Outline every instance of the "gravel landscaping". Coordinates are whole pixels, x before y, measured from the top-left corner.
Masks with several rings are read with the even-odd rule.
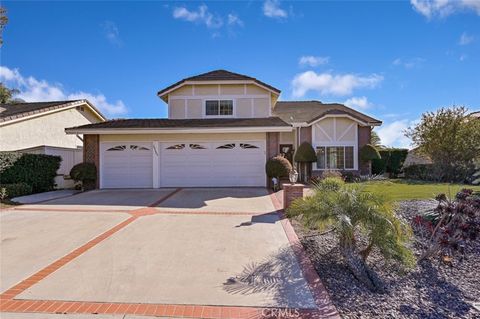
[[[455,260],[452,266],[446,265],[437,261],[426,261],[407,272],[395,265],[385,262],[377,252],[373,251],[369,258],[369,264],[380,276],[384,280],[387,292],[383,294],[372,293],[358,282],[344,265],[337,245],[337,241],[333,232],[327,233],[320,236],[304,230],[300,223],[293,219],[293,224],[299,237],[315,265],[316,269],[330,294],[332,300],[343,318],[480,318],[480,312],[471,306],[473,302],[480,302],[480,273],[479,269],[480,261],[480,246],[478,242],[468,247],[464,260]],[[436,206],[436,201],[414,200],[400,202],[397,211],[399,217],[410,222],[413,217],[420,211],[426,211]],[[422,239],[418,236],[414,236],[416,240],[412,244],[412,249],[417,257],[421,254]]]

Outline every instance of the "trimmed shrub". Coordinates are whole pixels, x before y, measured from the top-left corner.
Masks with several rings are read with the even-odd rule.
[[[342,179],[343,177],[341,172],[337,170],[324,170],[321,175],[322,180],[323,179],[330,178],[337,178]]]
[[[13,184],[6,184],[0,185],[0,189],[5,189],[6,197],[10,199],[20,196],[28,195],[32,193],[32,186],[29,185],[25,183],[15,183]]]
[[[297,162],[304,162],[308,163],[317,161],[317,159],[315,151],[311,144],[307,142],[303,142],[297,149],[295,152],[294,157],[294,161]]]
[[[379,152],[376,147],[370,144],[365,144],[360,150],[360,160],[364,162],[368,162],[372,160],[376,160],[381,159],[380,153]]]
[[[30,185],[32,188],[32,193],[42,192],[52,190],[55,185],[54,179],[60,166],[61,161],[61,157],[41,154],[31,154],[15,152],[0,152],[0,180],[2,184],[11,184],[24,183]]]
[[[74,181],[78,181],[82,182],[83,188],[86,189],[92,189],[95,187],[95,183],[97,178],[97,170],[95,164],[91,163],[79,163],[72,167],[70,172],[70,176]]]
[[[281,156],[277,156],[268,160],[266,164],[266,172],[267,176],[271,178],[274,177],[279,178],[288,176],[292,169],[292,166],[290,162],[285,158]]]
[[[379,151],[381,159],[376,159],[372,160],[372,174],[376,175],[379,174],[388,173],[392,177],[396,177],[402,172],[403,164],[408,154],[408,149],[389,148],[391,149],[384,149]]]
[[[436,180],[435,175],[435,169],[434,164],[416,164],[405,167],[403,170],[406,179],[411,179],[427,181],[434,181]]]

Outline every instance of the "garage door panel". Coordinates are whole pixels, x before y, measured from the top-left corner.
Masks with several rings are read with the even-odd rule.
[[[153,164],[152,147],[151,143],[125,142],[117,143],[101,143],[101,188],[149,188],[153,186]]]
[[[200,186],[265,186],[265,175],[264,171],[265,159],[265,141],[231,141],[209,142],[194,142],[182,141],[175,143],[164,143],[161,148],[162,152],[160,158],[160,182],[163,187]],[[197,144],[206,149],[192,149],[190,144]],[[176,145],[185,145],[185,147],[180,149],[167,149]]]

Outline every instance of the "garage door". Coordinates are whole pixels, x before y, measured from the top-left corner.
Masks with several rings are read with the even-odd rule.
[[[153,161],[152,152],[152,143],[146,143],[120,142],[118,143],[102,143],[100,149],[101,154],[100,187],[103,188],[151,188],[153,185],[152,165]]]
[[[223,142],[191,142],[161,143],[160,160],[160,183],[161,187],[230,186],[265,186],[266,181],[265,174],[265,141],[225,141]]]

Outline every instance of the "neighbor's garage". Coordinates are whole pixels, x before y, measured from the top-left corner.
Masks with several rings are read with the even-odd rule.
[[[141,143],[127,142],[115,142],[101,143],[100,150],[100,188],[152,188],[156,184],[161,187],[195,187],[250,186],[265,186],[266,181],[264,168],[266,156],[265,151],[265,141],[257,141],[228,140],[224,141],[189,141],[167,142],[145,142]],[[158,183],[154,182],[154,174],[158,174]]]

